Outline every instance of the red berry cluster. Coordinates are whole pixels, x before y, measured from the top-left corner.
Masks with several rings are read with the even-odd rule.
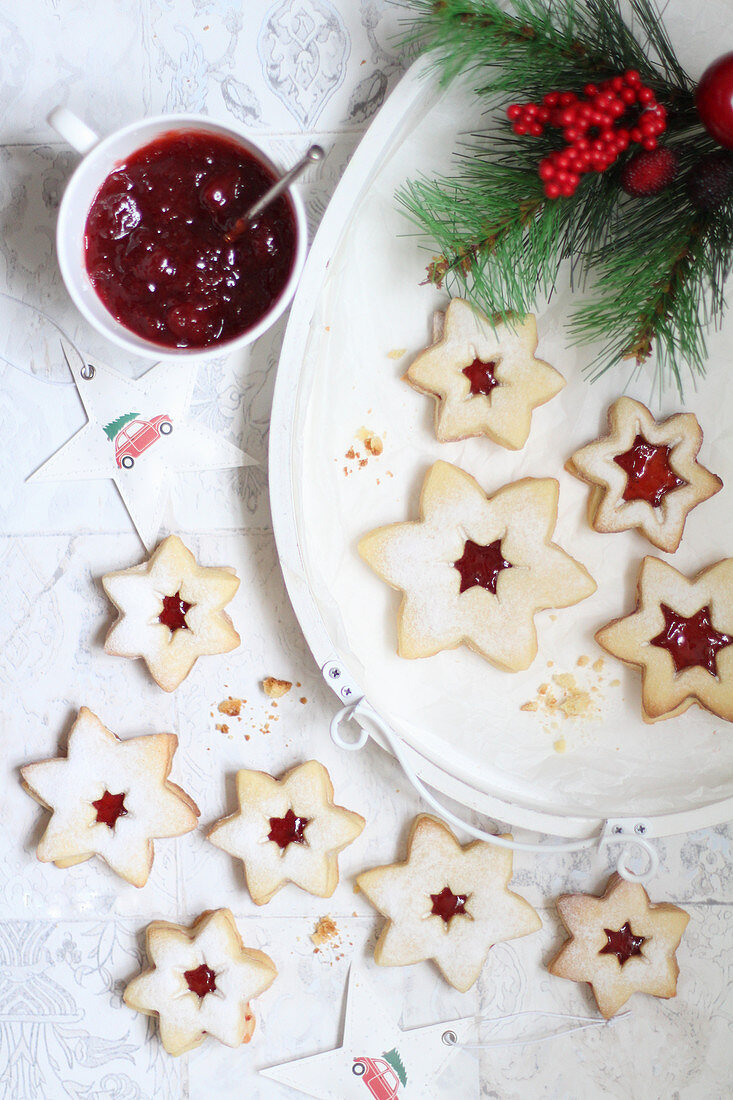
[[[604,172],[633,141],[647,150],[656,149],[657,139],[666,129],[666,110],[657,101],[651,88],[644,85],[637,70],[629,70],[598,84],[585,85],[583,97],[571,92],[550,92],[543,97],[542,103],[511,104],[506,111],[515,133],[521,135],[542,136],[546,125],[561,129],[567,145],[565,149],[552,152],[540,161],[539,172],[547,198],[571,197],[585,172]],[[620,124],[627,112],[636,107],[641,109],[634,124]]]

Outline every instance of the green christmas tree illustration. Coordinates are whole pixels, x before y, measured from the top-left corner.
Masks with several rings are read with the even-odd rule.
[[[397,1049],[395,1048],[383,1054],[385,1059],[392,1067],[396,1073],[402,1085],[406,1086],[407,1080],[407,1076],[405,1068]]]
[[[125,425],[129,423],[139,415],[137,412],[130,412],[119,417],[104,426],[104,431],[110,441],[114,441],[117,435]]]

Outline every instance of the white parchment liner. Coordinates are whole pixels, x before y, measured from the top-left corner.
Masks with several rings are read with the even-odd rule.
[[[733,361],[724,332],[711,334],[708,380],[686,389],[685,408],[697,414],[705,434],[701,460],[724,479],[724,490],[691,513],[680,550],[673,556],[661,554],[636,532],[598,535],[586,523],[588,489],[562,469],[569,454],[604,431],[607,405],[623,391],[649,404],[656,416],[681,410],[679,397],[670,387],[660,397],[651,368],[629,385],[629,370],[617,367],[591,386],[581,374],[596,349],[571,349],[563,327],[571,297],[563,282],[550,304],[537,309],[541,355],[564,373],[568,383],[561,395],[535,413],[529,441],[521,452],[509,452],[484,439],[439,445],[433,436],[433,401],[412,391],[401,378],[411,358],[429,342],[432,311],[448,302],[444,293],[420,284],[429,257],[395,204],[394,191],[405,179],[447,168],[458,136],[478,122],[475,103],[466,91],[456,86],[405,124],[406,140],[380,166],[329,265],[301,375],[296,437],[303,446],[293,471],[300,542],[308,581],[335,646],[359,672],[368,699],[404,737],[429,757],[445,759],[477,788],[550,812],[607,816],[683,811],[733,795],[733,726],[695,707],[680,717],[648,726],[640,718],[640,674],[602,653],[592,638],[597,627],[633,609],[638,564],[646,553],[658,554],[689,574],[733,552]],[[561,487],[556,541],[587,566],[599,586],[595,595],[573,608],[538,614],[539,654],[530,669],[517,675],[496,670],[466,648],[410,662],[396,657],[396,611],[401,597],[372,574],[354,549],[361,534],[381,524],[416,518],[420,486],[428,466],[439,457],[462,466],[489,492],[522,476],[557,477]],[[581,719],[520,710],[545,682],[561,696],[551,676],[571,672],[578,688],[589,691],[599,713]],[[381,436],[384,454],[371,458],[356,436],[362,426]],[[353,446],[367,464],[344,457]],[[399,360],[388,353],[406,349]]]

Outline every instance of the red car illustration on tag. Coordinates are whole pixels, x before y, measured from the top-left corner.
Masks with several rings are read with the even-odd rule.
[[[116,462],[118,467],[129,469],[133,467],[135,459],[159,439],[161,435],[169,435],[174,429],[170,418],[166,413],[147,420],[135,419],[128,423],[114,437]]]
[[[352,1068],[352,1072],[363,1081],[374,1100],[396,1100],[400,1095],[400,1085],[405,1086],[407,1079],[406,1073],[399,1055],[396,1049],[385,1053],[384,1058],[372,1058],[364,1056],[355,1059]]]

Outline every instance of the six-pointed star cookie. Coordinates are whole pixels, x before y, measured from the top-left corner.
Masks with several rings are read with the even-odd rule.
[[[594,593],[596,584],[584,568],[551,540],[557,516],[558,484],[554,479],[525,479],[506,486],[489,498],[469,473],[440,460],[429,469],[421,493],[419,522],[396,523],[368,533],[359,543],[359,553],[382,578],[405,594],[398,615],[398,653],[405,658],[425,657],[465,643],[499,667],[513,671],[529,667],[537,652],[537,636],[533,615],[541,609],[567,607]]]
[[[264,904],[288,881],[319,897],[331,897],[339,880],[338,854],[362,832],[366,821],[359,815],[333,803],[334,791],[327,769],[316,761],[309,761],[292,769],[280,781],[260,771],[240,770],[237,775],[238,812],[218,822],[208,834],[212,843],[243,861],[248,889],[254,902],[259,905]]]
[[[266,990],[277,976],[275,965],[266,953],[244,947],[232,914],[227,908],[203,913],[190,928],[163,921],[153,921],[146,929],[146,950],[153,967],[132,980],[125,989],[124,1000],[129,1007],[148,1015],[158,1015],[161,1040],[169,1054],[179,1055],[199,1045],[207,1033],[231,1047],[250,1041],[255,1024],[249,1001]]]
[[[679,546],[688,512],[722,489],[722,481],[696,460],[704,437],[694,414],[678,414],[658,423],[644,405],[628,397],[621,397],[610,406],[608,413],[608,434],[576,451],[565,465],[568,471],[593,486],[589,501],[589,521],[597,532],[615,532],[637,527],[657,548],[673,553]]]
[[[240,644],[240,638],[224,609],[239,588],[239,580],[230,567],[212,568],[199,565],[192,554],[177,536],[171,535],[161,542],[149,560],[131,568],[107,574],[102,579],[104,589],[120,614],[107,635],[104,648],[108,653],[131,658],[142,657],[159,686],[166,691],[173,691],[186,677],[199,656],[229,652]]]
[[[615,620],[598,631],[595,638],[605,650],[624,661],[642,667],[642,715],[645,721],[652,722],[681,714],[695,702],[723,718],[733,722],[733,558],[723,559],[690,579],[659,558],[646,557],[642,563],[637,583],[637,610],[629,616]]]
[[[140,888],[147,881],[154,857],[153,839],[179,836],[197,827],[198,807],[183,790],[167,779],[178,742],[175,734],[161,733],[120,740],[87,707],[82,707],[69,735],[67,756],[21,767],[22,782],[30,794],[53,813],[36,851],[41,862],[52,862],[66,868],[99,854],[116,873]]]
[[[536,321],[532,315],[492,324],[485,315],[462,299],[453,299],[437,327],[442,331],[435,343],[418,355],[406,372],[405,378],[417,391],[436,397],[435,429],[438,440],[445,442],[483,434],[505,447],[515,450],[523,447],[530,432],[532,411],[555,396],[566,385],[563,378],[552,366],[534,356],[538,343]]]
[[[675,953],[690,917],[685,911],[669,903],[652,904],[642,884],[628,882],[615,873],[610,877],[603,897],[581,894],[560,896],[557,903],[559,914],[570,936],[548,968],[552,974],[579,982],[590,982],[601,1013],[607,1018],[615,1014],[636,991],[663,998],[675,997],[679,970]]]
[[[513,863],[512,850],[476,840],[462,848],[446,824],[425,813],[415,818],[408,842],[407,861],[371,869],[358,876],[356,885],[388,920],[377,942],[374,957],[379,966],[408,965],[428,959],[434,960],[448,982],[463,993],[475,983],[492,944],[532,933],[541,927],[540,917],[528,902],[508,889]]]

